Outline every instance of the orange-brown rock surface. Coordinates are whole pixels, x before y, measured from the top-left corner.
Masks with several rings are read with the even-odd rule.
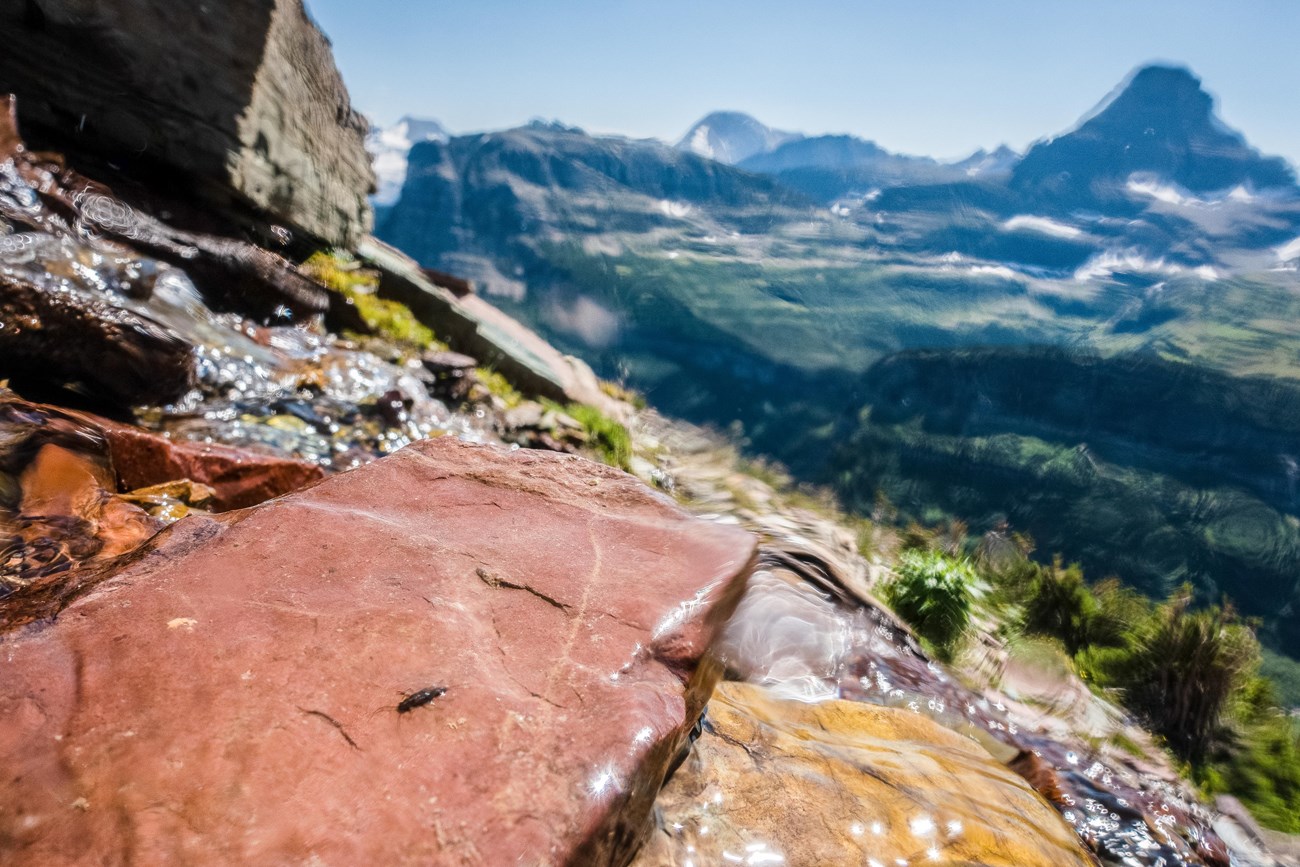
[[[1060,816],[1017,775],[1000,764],[980,745],[915,712],[838,700],[810,703],[780,700],[759,686],[728,682],[717,689],[695,750],[658,798],[661,828],[634,863],[636,867],[735,864],[817,867],[824,865],[987,865],[991,867],[1087,867],[1095,863]]]
[[[160,529],[163,523],[150,518],[143,509],[117,496],[107,444],[97,431],[80,423],[76,415],[21,400],[0,387],[0,625],[9,622],[1,602],[14,592],[25,592],[37,581],[44,585],[65,583],[68,573],[83,564],[108,560],[136,548]]]
[[[8,863],[488,864],[617,863],[628,858],[663,776],[700,712],[717,671],[701,655],[743,589],[754,541],[739,530],[694,520],[623,473],[570,456],[472,446],[448,439],[420,442],[388,458],[252,509],[212,518],[186,517],[158,536],[123,569],[73,601],[58,617],[0,636],[0,859]]]

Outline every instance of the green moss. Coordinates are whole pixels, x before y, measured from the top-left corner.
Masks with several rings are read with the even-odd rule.
[[[598,381],[600,390],[608,396],[631,405],[638,410],[645,410],[648,405],[644,396],[638,392],[618,383],[602,379]]]
[[[398,302],[378,297],[379,276],[376,272],[363,268],[358,261],[349,254],[339,251],[327,252],[321,251],[312,255],[301,267],[303,271],[329,289],[343,295],[352,302],[362,319],[373,332],[398,342],[424,349],[445,349],[446,345],[437,340],[432,330],[422,323],[409,308]]]
[[[499,372],[489,367],[478,367],[475,372],[479,381],[490,394],[502,400],[507,408],[513,408],[521,404],[523,400],[522,394]]]
[[[446,348],[436,338],[431,329],[421,323],[406,306],[394,301],[379,298],[375,296],[359,294],[351,297],[358,311],[369,327],[375,331],[394,340],[415,345],[423,349],[438,348]]]

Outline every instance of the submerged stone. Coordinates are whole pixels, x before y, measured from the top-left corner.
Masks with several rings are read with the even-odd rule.
[[[11,610],[22,596],[46,586],[63,584],[68,574],[84,564],[109,561],[138,547],[162,527],[141,508],[117,496],[108,444],[95,429],[82,423],[75,415],[14,399],[12,393],[0,388],[0,629],[10,622]]]
[[[686,741],[719,672],[702,655],[743,589],[755,542],[738,529],[700,522],[621,472],[570,456],[483,447],[442,439],[415,444],[387,458],[255,508],[213,518],[189,517],[172,524],[126,567],[78,597],[57,618],[5,635],[0,690],[0,833],[9,854],[23,863],[60,864],[94,859],[215,863],[626,863],[639,839],[664,775]]]

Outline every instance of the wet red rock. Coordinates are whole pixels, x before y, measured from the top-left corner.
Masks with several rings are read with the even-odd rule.
[[[220,511],[251,506],[306,486],[325,477],[320,466],[308,462],[259,453],[220,444],[176,441],[140,429],[94,417],[85,417],[102,431],[108,442],[119,486],[123,490],[132,490],[184,478],[209,486],[214,490],[213,508]]]
[[[216,519],[187,517],[156,538],[134,564],[73,602],[55,620],[6,635],[0,654],[0,838],[18,863],[108,863],[611,863],[629,857],[661,780],[703,705],[717,671],[700,657],[742,590],[754,541],[739,530],[695,521],[623,473],[569,456],[499,450],[436,439],[267,504]],[[398,714],[403,697],[434,686],[447,688],[442,696]]]

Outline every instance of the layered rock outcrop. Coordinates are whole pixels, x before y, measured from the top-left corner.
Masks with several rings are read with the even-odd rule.
[[[174,178],[180,198],[197,195],[212,206],[251,218],[256,212],[334,244],[348,244],[368,231],[372,217],[366,197],[375,180],[364,147],[365,123],[352,107],[326,40],[307,15],[301,0],[239,0],[220,4],[178,0],[0,0],[0,27],[8,36],[0,62],[0,91],[18,94],[26,132],[37,145],[90,154],[141,178],[159,175]]]
[[[697,718],[719,672],[701,656],[742,590],[755,543],[740,530],[695,521],[623,473],[570,456],[486,448],[444,439],[417,443],[391,457],[255,508],[214,519],[187,517],[159,535],[123,569],[82,594],[56,618],[5,635],[0,680],[0,753],[0,838],[14,863],[72,864],[86,859],[263,863],[622,863],[631,857],[658,788]]]

